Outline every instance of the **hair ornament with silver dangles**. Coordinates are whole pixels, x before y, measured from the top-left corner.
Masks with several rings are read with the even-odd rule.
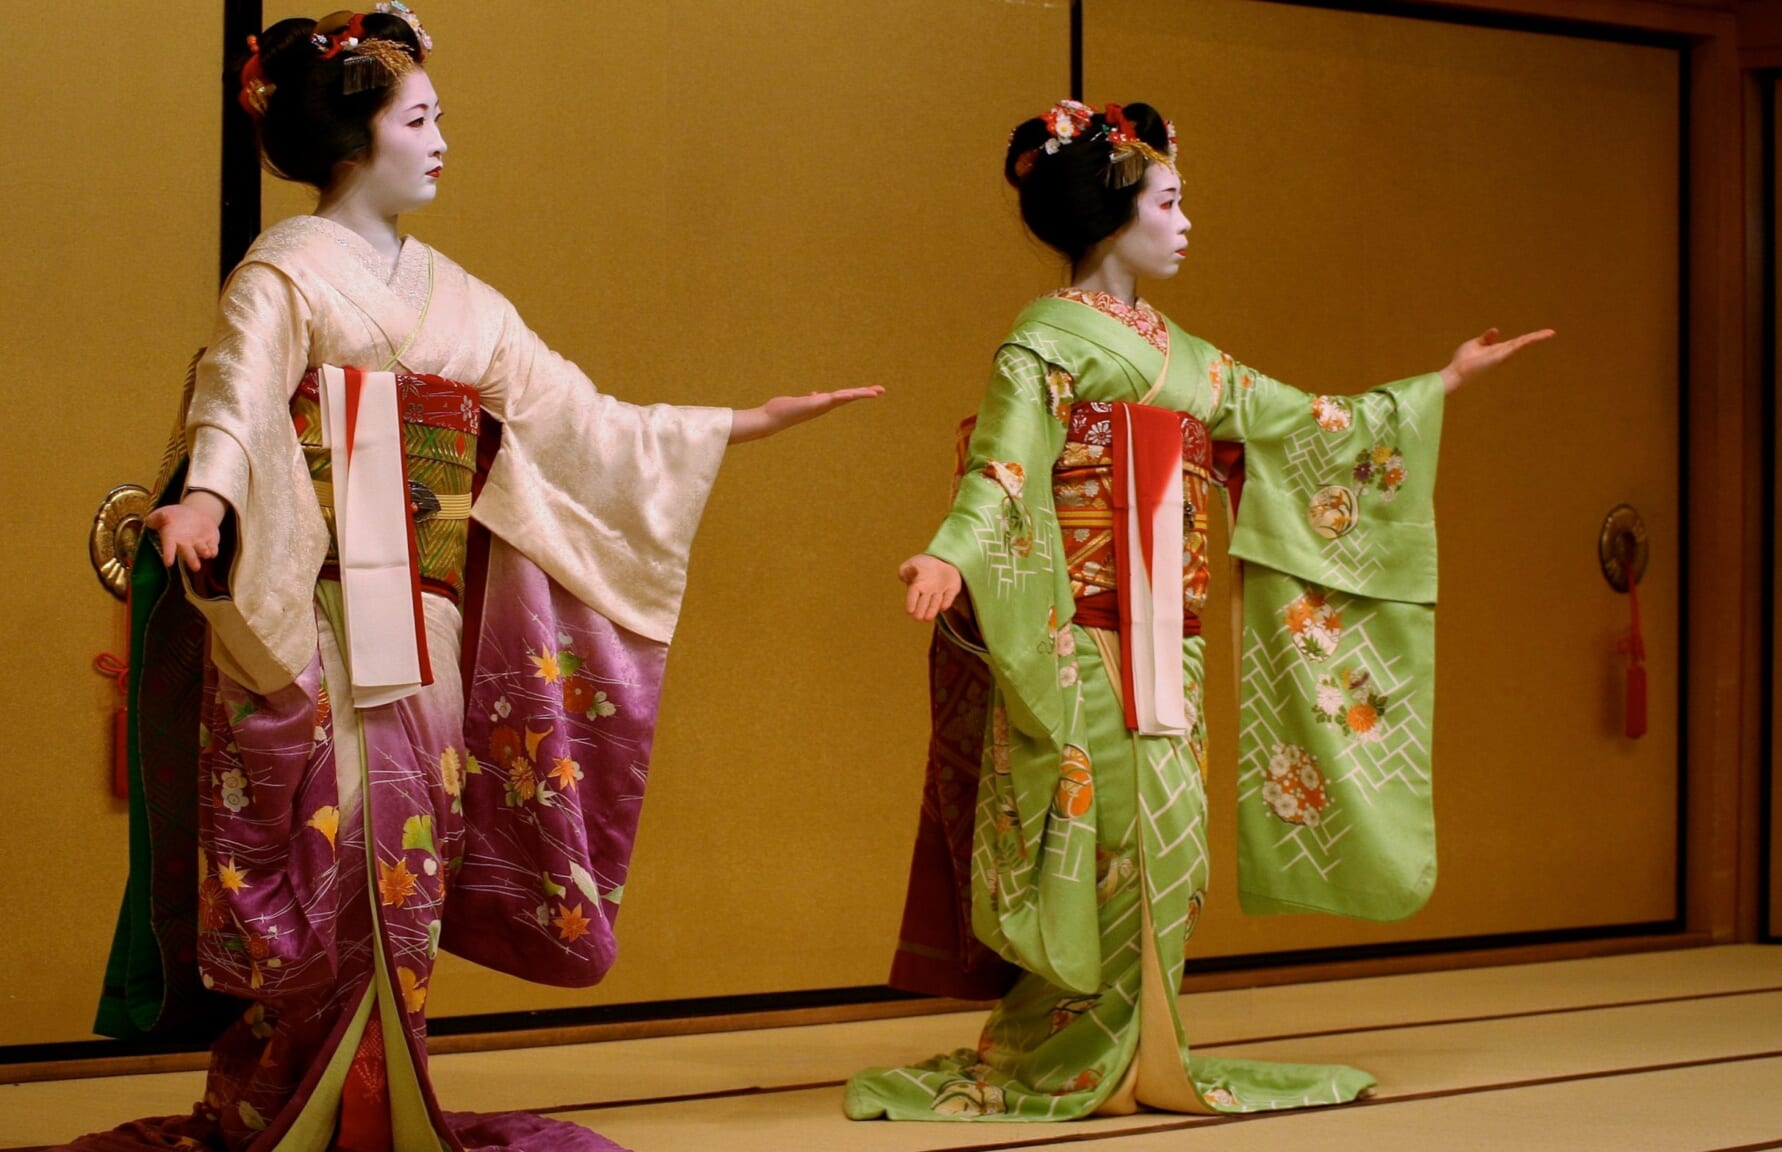
[[[345,54],[342,76],[342,92],[348,95],[395,84],[419,63],[402,45],[390,40],[366,37],[364,26],[365,14],[342,10],[319,19],[310,40],[326,60]],[[410,12],[402,13],[391,10],[387,14],[396,15],[415,28],[419,19]],[[420,56],[424,58],[427,46],[423,40]],[[386,10],[386,4],[373,11]]]
[[[1126,188],[1141,179],[1148,162],[1174,168],[1176,155],[1173,127],[1166,122],[1170,144],[1169,156],[1165,156],[1143,141],[1124,113],[1122,105],[1109,103],[1105,109],[1105,134],[1111,146],[1110,160],[1103,179],[1111,188]]]

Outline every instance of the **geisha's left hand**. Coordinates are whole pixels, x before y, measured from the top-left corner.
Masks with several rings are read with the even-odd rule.
[[[1450,363],[1441,370],[1446,393],[1451,394],[1478,373],[1508,358],[1525,346],[1547,339],[1555,335],[1554,329],[1546,329],[1528,333],[1509,340],[1503,340],[1499,331],[1496,327],[1486,330],[1482,335],[1464,343],[1456,350]]]
[[[877,397],[883,393],[883,387],[877,385],[825,392],[815,392],[802,396],[787,396],[777,397],[755,408],[734,410],[729,443],[736,443],[768,437],[791,426],[816,418],[852,401]]]

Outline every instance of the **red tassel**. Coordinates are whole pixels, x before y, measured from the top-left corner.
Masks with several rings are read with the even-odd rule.
[[[1631,739],[1641,738],[1647,730],[1647,688],[1646,671],[1644,666],[1630,666],[1627,671],[1626,688],[1626,735]]]

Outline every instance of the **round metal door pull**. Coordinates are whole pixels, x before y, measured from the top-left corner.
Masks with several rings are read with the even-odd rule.
[[[1605,579],[1617,592],[1626,593],[1629,589],[1627,574],[1630,563],[1635,583],[1642,581],[1649,559],[1649,544],[1646,526],[1639,512],[1629,504],[1619,504],[1610,510],[1603,522],[1599,537],[1599,561]]]

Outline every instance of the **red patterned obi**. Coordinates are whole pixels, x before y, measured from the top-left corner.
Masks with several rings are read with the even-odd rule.
[[[1075,603],[1075,622],[1085,627],[1119,629],[1118,568],[1115,557],[1112,462],[1114,404],[1105,402],[1078,402],[1070,407],[1066,443],[1053,472],[1054,503]],[[1184,517],[1183,532],[1184,636],[1200,635],[1200,613],[1206,602],[1210,577],[1207,559],[1208,499],[1213,482],[1213,446],[1205,424],[1187,413],[1176,413],[1182,425]]]
[[[481,408],[476,388],[436,376],[398,373],[395,377],[403,440],[405,473],[414,525],[421,581],[424,588],[458,600],[462,594]],[[331,536],[330,546],[321,576],[338,579],[338,559],[334,540],[332,454],[323,444],[317,369],[309,370],[291,401],[292,418]]]

